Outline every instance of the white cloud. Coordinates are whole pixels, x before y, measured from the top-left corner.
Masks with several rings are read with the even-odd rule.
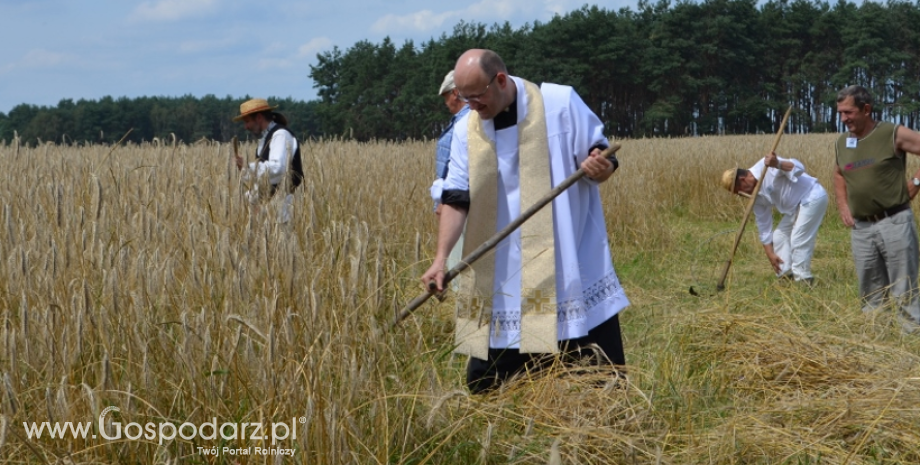
[[[557,14],[562,15],[577,9],[586,4],[586,2],[575,0],[544,0],[544,10],[551,15]],[[604,8],[612,8],[612,6]],[[622,3],[620,2],[612,2],[615,3]]]
[[[312,58],[317,54],[323,51],[327,51],[333,47],[333,41],[327,37],[320,37],[309,40],[310,41],[300,46],[298,50],[298,57],[303,58],[307,57]]]
[[[257,69],[264,71],[286,69],[291,68],[294,64],[294,60],[289,58],[263,58],[258,61],[257,65]]]
[[[520,17],[531,17],[535,15],[542,15],[549,18],[555,13],[563,10],[565,4],[573,3],[575,0],[544,0],[542,9],[537,2],[525,0],[481,0],[460,10],[454,10],[437,13],[430,10],[424,10],[404,15],[387,14],[375,21],[371,27],[372,31],[383,34],[402,34],[407,31],[416,32],[426,32],[434,30],[440,30],[453,25],[461,20],[483,22],[488,24],[507,21]]]
[[[24,54],[20,60],[8,64],[2,68],[3,73],[14,69],[43,68],[51,68],[66,64],[75,63],[77,59],[76,55],[64,53],[55,52],[43,49],[32,49]]]
[[[263,48],[261,53],[264,55],[274,55],[283,53],[289,50],[289,46],[283,42],[275,41],[266,44]]]
[[[461,14],[465,17],[471,17],[479,21],[491,23],[509,20],[514,16],[523,13],[531,13],[538,9],[535,2],[531,2],[524,0],[501,0],[497,1],[483,0],[466,8]]]
[[[225,39],[190,41],[182,42],[179,46],[179,51],[183,53],[197,53],[225,49],[237,43],[237,40],[230,38],[225,38]]]
[[[427,31],[439,29],[444,25],[447,20],[458,16],[458,12],[450,11],[442,13],[435,13],[430,10],[423,10],[421,11],[401,16],[390,14],[386,15],[379,19],[371,26],[371,30],[383,34],[409,31]]]
[[[133,12],[130,18],[134,20],[167,21],[174,21],[202,15],[214,11],[217,4],[217,0],[158,0],[154,2],[142,2]]]
[[[376,20],[370,28],[373,32],[383,34],[402,35],[448,29],[461,20],[488,24],[508,22],[516,23],[522,21],[532,23],[537,20],[548,21],[555,15],[562,15],[580,8],[587,3],[582,0],[480,0],[461,9],[437,12],[427,9],[402,15],[388,14]],[[627,6],[634,0],[604,0],[596,3],[602,8],[615,9]]]
[[[62,64],[74,61],[76,57],[70,54],[54,52],[42,49],[35,49],[27,52],[20,63],[20,66],[25,67],[53,67]]]
[[[292,53],[289,52],[289,48],[278,42],[268,44],[261,52],[262,57],[256,63],[256,69],[262,71],[281,70],[290,69],[296,66],[303,64],[305,60],[312,60],[317,53],[331,48],[333,44],[332,40],[327,37],[320,37],[309,40],[307,43],[301,45]]]

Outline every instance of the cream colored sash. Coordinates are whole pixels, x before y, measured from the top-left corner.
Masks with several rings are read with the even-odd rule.
[[[550,203],[521,226],[522,256],[521,283],[521,333],[520,352],[558,353],[557,334],[557,307],[555,283],[555,261],[552,208]],[[467,255],[497,232],[496,218],[497,214],[498,180],[497,156],[495,144],[484,132],[481,120],[476,112],[471,112],[469,117],[468,140],[470,192],[470,204],[463,255]],[[495,264],[494,255],[474,263],[468,273],[461,275],[458,299],[456,334],[456,351],[487,360],[493,293]],[[519,145],[520,199],[522,212],[534,204],[552,188],[545,116],[542,94],[537,85],[523,80],[527,97],[527,115],[518,125]]]

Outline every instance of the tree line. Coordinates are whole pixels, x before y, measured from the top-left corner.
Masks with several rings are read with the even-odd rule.
[[[305,102],[289,99],[278,101],[299,135],[394,140],[436,138],[448,116],[436,89],[461,52],[471,48],[491,48],[503,57],[511,73],[533,81],[572,85],[606,124],[608,133],[620,137],[669,136],[774,132],[787,106],[794,107],[789,130],[800,133],[838,131],[835,92],[850,84],[864,85],[874,93],[879,116],[916,128],[920,111],[920,29],[920,0],[854,3],[849,1],[771,0],[758,7],[756,0],[640,1],[635,11],[628,7],[615,11],[588,5],[550,20],[512,28],[508,23],[491,25],[461,22],[452,31],[418,45],[410,40],[399,46],[388,38],[376,44],[363,40],[344,50],[337,48],[319,54],[310,72],[318,98]],[[98,101],[62,101],[55,109],[20,104],[7,115],[0,114],[0,139],[10,139],[15,129],[23,139],[60,140],[64,134],[75,140],[117,140],[130,126],[135,128],[130,139],[147,140],[172,134],[187,142],[204,137],[226,141],[243,130],[229,121],[243,99],[189,96],[178,98],[149,97]]]
[[[226,141],[237,135],[242,141],[249,137],[242,124],[233,122],[232,118],[239,114],[240,104],[251,97],[233,98],[229,96],[221,99],[209,94],[200,98],[188,95],[180,97],[158,97],[120,98],[104,97],[98,100],[81,100],[62,99],[55,108],[20,103],[6,115],[0,113],[0,140],[11,140],[17,135],[23,143],[55,142],[60,143],[114,143],[127,134],[126,140],[136,142],[163,139],[171,142],[173,138],[189,143],[202,139]],[[317,133],[319,123],[314,120],[316,102],[305,102],[288,98],[269,98],[270,104],[279,106],[278,110],[297,123],[291,127],[299,137],[308,137]]]

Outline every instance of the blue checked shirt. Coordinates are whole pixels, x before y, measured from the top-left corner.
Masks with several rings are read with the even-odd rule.
[[[448,125],[439,137],[437,147],[436,174],[437,178],[442,179],[446,178],[448,171],[448,165],[450,157],[451,140],[454,123],[469,111],[469,106],[465,105],[458,113],[452,116]]]

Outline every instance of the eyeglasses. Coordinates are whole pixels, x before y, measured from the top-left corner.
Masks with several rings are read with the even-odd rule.
[[[497,72],[489,81],[483,92],[476,95],[466,96],[463,95],[458,92],[457,95],[460,100],[468,104],[471,101],[479,102],[482,97],[487,93],[490,86],[497,76]]]

